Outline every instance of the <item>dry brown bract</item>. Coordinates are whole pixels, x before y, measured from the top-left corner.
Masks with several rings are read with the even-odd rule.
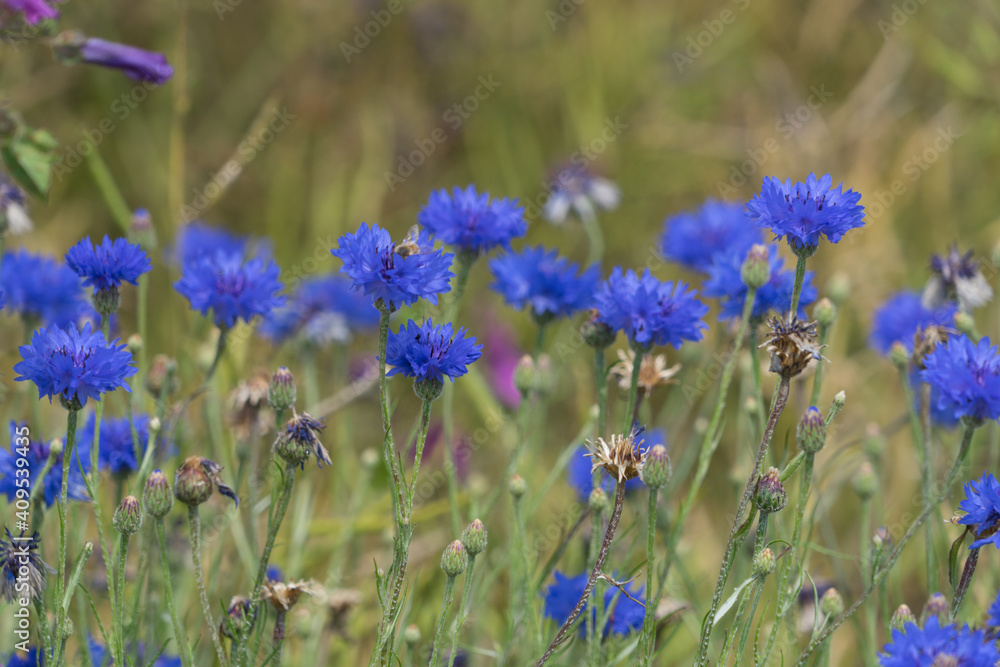
[[[273,423],[273,416],[268,406],[268,391],[270,384],[270,377],[262,371],[257,371],[247,381],[241,381],[229,396],[229,421],[238,440],[245,441],[253,437],[268,431]]]
[[[588,441],[588,456],[592,458],[592,472],[601,466],[613,477],[620,482],[626,481],[639,476],[645,454],[641,448],[642,440],[636,442],[635,436],[631,434],[627,436],[613,435],[609,441],[599,437],[596,442]]]
[[[264,584],[262,590],[262,599],[270,601],[273,607],[280,612],[287,612],[297,603],[301,594],[312,595],[315,590],[315,583],[310,580],[303,580],[288,582],[280,582],[268,580]]]
[[[667,369],[667,357],[662,354],[657,355],[645,354],[642,358],[639,373],[638,388],[648,395],[657,387],[675,383],[674,378],[681,369],[681,365],[677,364]],[[611,372],[618,380],[619,387],[624,391],[628,391],[631,386],[631,378],[634,366],[636,355],[635,351],[630,350],[618,350],[619,361],[612,367]]]
[[[807,322],[794,318],[791,322],[779,317],[772,317],[768,323],[771,328],[764,343],[758,347],[765,347],[770,355],[770,371],[789,380],[803,372],[812,360],[822,360],[821,347],[817,342],[817,322]]]
[[[946,343],[951,334],[958,333],[953,329],[948,327],[936,325],[931,325],[919,330],[914,334],[913,349],[913,359],[915,364],[920,368],[924,367],[924,359],[939,343]]]

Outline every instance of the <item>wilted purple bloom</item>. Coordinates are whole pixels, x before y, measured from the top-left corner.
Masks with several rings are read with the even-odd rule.
[[[173,69],[163,54],[144,50],[139,48],[95,38],[86,38],[78,47],[79,58],[82,62],[120,70],[131,79],[162,85],[172,77]]]

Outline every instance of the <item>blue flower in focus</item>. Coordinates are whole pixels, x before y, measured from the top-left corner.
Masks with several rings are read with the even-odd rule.
[[[980,421],[996,419],[1000,414],[1000,360],[997,356],[997,347],[991,345],[989,338],[984,337],[976,344],[964,335],[950,336],[946,344],[938,344],[924,359],[925,368],[921,373],[921,379],[938,391],[936,406],[941,410],[950,413],[956,419],[965,417]]]
[[[918,331],[932,325],[941,326],[951,326],[957,309],[955,305],[950,303],[933,310],[923,306],[921,296],[911,291],[902,291],[890,299],[875,312],[870,345],[883,354],[888,354],[893,344],[900,341],[909,352],[913,351],[914,336]]]
[[[242,254],[230,254],[220,250],[213,255],[203,257],[186,265],[181,279],[175,283],[175,289],[188,299],[192,308],[206,315],[211,309],[216,325],[223,329],[231,329],[240,319],[249,322],[256,316],[267,317],[274,308],[284,304],[284,297],[278,293],[284,288],[279,278],[280,269],[274,261],[257,257],[245,260]]]
[[[972,631],[966,626],[960,629],[953,624],[941,626],[937,615],[932,615],[924,624],[923,628],[912,622],[907,624],[904,630],[892,629],[892,642],[885,646],[879,658],[881,667],[933,667],[940,664],[951,664],[963,667],[994,667],[1000,655],[994,643],[987,640],[984,630]],[[937,662],[939,657],[949,657],[955,660],[944,663]]]
[[[416,382],[442,382],[445,375],[452,380],[467,373],[467,365],[476,361],[481,355],[482,346],[476,344],[475,338],[465,336],[466,330],[460,327],[455,333],[452,323],[436,326],[428,318],[421,326],[410,320],[397,332],[389,332],[385,362],[393,367],[389,372],[390,376],[402,373],[407,377],[414,377]]]
[[[363,222],[357,233],[343,235],[338,241],[338,248],[330,250],[332,254],[343,261],[341,272],[347,274],[353,281],[354,288],[362,291],[376,302],[381,300],[391,312],[403,305],[410,305],[423,297],[437,305],[437,295],[450,290],[450,280],[454,275],[450,269],[454,255],[433,247],[433,241],[425,228],[408,237],[397,247],[387,231],[374,224],[370,227]]]
[[[27,448],[27,455],[23,457],[28,463],[27,468],[30,472],[29,478],[33,484],[37,483],[50,453],[49,445],[30,438],[27,424],[11,421],[9,427],[9,441],[6,449],[0,448],[0,494],[5,495],[11,504],[15,501],[18,487],[16,483],[19,478],[16,472],[19,468],[17,462],[24,452],[17,452],[18,448]],[[62,477],[61,454],[42,482],[41,496],[48,507],[58,501],[61,491]],[[89,497],[77,462],[76,447],[74,446],[70,461],[67,488],[69,500],[86,501]],[[81,454],[79,460],[85,471],[89,472],[89,458]]]
[[[567,480],[569,484],[576,492],[580,502],[586,503],[593,490],[593,460],[587,456],[589,450],[584,446],[579,446],[567,465]],[[662,429],[654,429],[647,432],[641,444],[642,449],[646,450],[658,444],[666,445],[666,435]],[[609,496],[613,495],[616,481],[601,468],[599,470],[602,482],[601,486]],[[627,494],[645,486],[639,477],[625,481],[625,490]]]
[[[130,391],[125,379],[137,373],[137,368],[131,365],[132,357],[123,344],[108,343],[100,331],[93,331],[89,322],[80,330],[73,326],[64,329],[54,326],[34,332],[30,344],[18,348],[22,358],[12,369],[19,374],[15,381],[32,381],[38,389],[40,398],[58,396],[68,404],[79,408],[85,405],[88,398],[100,400],[102,394],[120,387]]]
[[[112,241],[106,234],[101,244],[95,247],[90,237],[81,240],[66,253],[66,264],[79,276],[84,279],[83,286],[92,286],[95,294],[103,290],[117,289],[123,281],[135,285],[138,277],[152,269],[152,265],[148,257],[139,245],[129,243],[125,238],[119,238]]]
[[[696,271],[707,274],[717,255],[741,255],[744,259],[751,246],[763,242],[761,231],[747,216],[745,206],[740,203],[719,201],[709,198],[698,209],[679,213],[667,218],[661,244],[664,257]]]
[[[6,308],[8,312],[18,314],[27,319],[60,326],[65,326],[76,321],[85,306],[84,295],[80,279],[70,268],[52,258],[20,250],[12,253],[6,253],[0,266],[0,285],[7,303]]]
[[[476,254],[488,252],[498,246],[509,250],[511,241],[526,234],[527,224],[524,219],[524,210],[514,201],[504,198],[491,201],[488,193],[479,194],[473,185],[463,189],[455,187],[450,195],[445,189],[431,193],[428,203],[418,214],[418,223],[445,244]]]
[[[625,588],[632,597],[640,601],[636,602],[625,596],[616,587],[609,587],[604,596],[605,609],[611,609],[607,624],[603,629],[602,636],[607,637],[610,633],[626,635],[641,628],[644,620],[644,607],[639,602],[645,603],[642,587],[636,588],[634,584],[625,584]],[[557,571],[553,573],[555,581],[546,590],[544,596],[544,615],[561,625],[567,620],[576,606],[586,587],[589,575],[586,571],[573,578]],[[580,623],[580,635],[586,634],[586,623]],[[579,617],[585,619],[586,607]]]
[[[721,303],[720,317],[724,319],[741,318],[748,291],[741,274],[742,265],[746,259],[747,251],[741,249],[722,255],[717,255],[715,261],[708,270],[709,278],[703,286],[705,296],[719,298]],[[753,319],[761,320],[771,311],[784,314],[790,307],[795,278],[795,270],[784,270],[784,262],[776,245],[772,244],[768,246],[770,278],[756,293],[752,315]],[[812,284],[813,272],[806,271],[799,300],[799,317],[804,319],[805,313],[803,307],[815,301],[819,293]]]
[[[541,319],[570,315],[591,306],[600,279],[598,267],[594,266],[580,273],[578,265],[558,256],[557,250],[547,251],[541,246],[534,248],[527,248],[517,253],[509,253],[493,259],[488,263],[495,280],[491,287],[503,296],[507,303],[517,308],[530,307],[534,316]]]
[[[689,290],[684,282],[660,282],[646,268],[640,278],[632,269],[624,273],[620,267],[615,267],[610,277],[599,288],[595,300],[600,320],[616,331],[624,330],[633,345],[645,351],[654,345],[670,345],[678,349],[684,340],[699,341],[706,326],[700,319],[708,312],[708,307],[695,298],[696,291]]]
[[[965,484],[965,490],[966,498],[960,502],[959,509],[967,513],[959,519],[958,524],[973,526],[977,536],[985,533],[989,535],[970,544],[970,549],[979,548],[992,543],[1000,549],[1000,532],[996,531],[997,526],[1000,521],[1000,484],[992,474],[985,472],[979,480],[973,480]]]
[[[260,328],[261,334],[275,342],[280,342],[298,336],[310,343],[319,346],[335,343],[344,344],[350,342],[354,333],[377,326],[379,315],[370,298],[353,289],[351,281],[346,276],[328,275],[309,278],[303,281],[284,308],[275,310],[269,318],[263,322]]]
[[[748,202],[747,207],[752,219],[759,227],[770,229],[777,239],[785,238],[795,252],[815,250],[821,238],[825,237],[832,243],[838,243],[843,234],[851,229],[864,226],[864,207],[858,205],[861,195],[851,190],[843,191],[843,184],[833,188],[831,176],[827,174],[818,179],[811,172],[806,181],[793,184],[788,179],[783,183],[775,177],[764,177],[761,191]]]
[[[121,418],[102,418],[99,439],[98,464],[99,469],[108,471],[117,476],[125,476],[138,470],[141,459],[137,461],[135,445],[132,435],[132,425],[127,417]],[[149,416],[145,414],[138,414],[133,417],[140,458],[144,455],[149,440]],[[87,421],[77,435],[81,449],[87,449],[86,455],[89,461],[90,454],[89,450],[93,442],[95,423],[95,415],[91,414]]]
[[[988,617],[986,621],[987,626],[995,628],[1000,628],[1000,592],[998,592],[997,596],[992,604],[987,611]]]

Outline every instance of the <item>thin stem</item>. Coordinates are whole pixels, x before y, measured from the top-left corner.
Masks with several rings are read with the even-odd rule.
[[[872,551],[869,547],[871,543],[871,514],[872,504],[870,498],[861,498],[861,519],[860,524],[859,547],[862,572],[862,581],[865,586],[869,585],[873,564],[871,558]],[[877,649],[877,609],[866,609],[866,643],[863,647],[866,665],[873,665],[875,653]]]
[[[439,618],[433,643],[432,655],[429,664],[430,667],[436,667],[437,663],[437,658],[440,646],[440,641],[442,636],[448,609],[452,601],[455,581],[455,577],[448,575]]]
[[[449,656],[448,667],[453,667],[456,658],[458,641],[459,636],[464,625],[468,617],[469,603],[471,595],[476,555],[470,553],[468,556],[468,561],[463,584],[463,593],[460,605],[458,619],[453,634],[450,652]]]
[[[203,384],[208,385],[217,369],[226,349],[227,341],[227,330],[223,329],[220,329],[216,351],[213,359],[204,379]]]
[[[620,520],[624,501],[625,483],[618,480],[616,487],[615,503],[611,516],[597,560],[592,570],[586,586],[577,604],[552,641],[543,655],[535,665],[537,667],[543,666],[564,640],[584,608],[604,564]]]
[[[810,405],[817,405],[819,401],[819,397],[824,377],[823,371],[824,369],[824,364],[818,363],[815,369]],[[821,348],[827,345],[832,327],[832,325],[825,324],[819,326],[819,338],[818,343]]]
[[[58,591],[57,600],[62,601],[65,590],[67,540],[66,535],[68,504],[68,491],[69,465],[74,446],[78,419],[78,410],[70,409],[67,414],[67,435],[63,450],[59,513],[60,525],[60,541],[59,562],[57,578],[58,582]],[[61,604],[57,607],[56,635],[54,639],[55,658],[53,662],[58,665],[61,658],[61,648],[64,644],[62,639],[65,633],[66,616]]]
[[[592,204],[588,204],[579,208],[579,212],[581,221],[588,239],[589,246],[587,260],[587,265],[591,265],[599,262],[604,254],[604,242],[603,233]]]
[[[788,321],[791,322],[797,315],[799,302],[805,275],[807,255],[804,253],[798,255],[796,267],[795,280],[791,300],[788,316]]]
[[[408,504],[412,504],[417,482],[428,431],[432,404],[432,400],[423,400],[422,407],[421,418],[416,446],[413,470],[408,496]]]
[[[932,435],[930,405],[930,385],[922,384],[919,391],[920,398],[923,440],[919,445],[921,449],[921,473],[923,509],[928,509],[931,502],[933,478],[932,465]],[[925,544],[928,581],[928,594],[938,590],[938,569],[936,564],[935,535],[935,528],[933,522],[928,522],[924,530],[925,534]]]
[[[606,429],[607,427],[607,369],[604,348],[595,348],[595,381],[597,390],[598,410],[598,419],[597,424],[596,437],[601,438],[607,437]]]
[[[978,563],[980,548],[975,548],[971,550],[964,566],[962,574],[949,611],[950,619],[954,621],[962,605],[967,593]]]
[[[167,608],[172,622],[175,640],[182,663],[182,667],[192,667],[194,663],[190,647],[179,619],[173,597],[172,580],[167,552],[163,518],[154,518],[154,525],[159,547],[164,583],[164,596]]]
[[[201,557],[200,519],[197,505],[188,505],[188,515],[191,539],[193,567],[199,591],[201,603],[206,622],[207,622],[220,665],[227,667],[228,661],[218,631],[218,627],[215,623],[208,597],[202,566]]]
[[[118,599],[117,607],[114,619],[116,641],[115,645],[121,654],[119,656],[120,664],[124,664],[124,643],[125,575],[129,537],[127,533],[120,533],[119,544],[117,558],[117,583],[115,587]]]
[[[636,348],[634,358],[626,410],[625,413],[625,421],[622,428],[622,434],[627,434],[631,432],[634,416],[634,411],[637,398],[639,377],[641,369],[641,363],[645,353]]]
[[[655,541],[658,488],[650,488],[648,502],[647,543],[647,560],[646,595],[647,601],[653,597],[655,556]],[[652,604],[646,604],[643,623],[639,640],[639,659],[641,665],[647,665],[651,663],[654,641],[653,642],[654,608]]]

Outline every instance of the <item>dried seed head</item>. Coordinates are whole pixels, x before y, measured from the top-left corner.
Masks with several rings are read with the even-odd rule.
[[[596,442],[588,441],[588,455],[592,460],[592,472],[602,466],[605,471],[620,483],[639,476],[644,461],[645,453],[641,448],[642,440],[636,441],[638,434],[634,432],[626,436],[620,435],[614,435],[607,441],[603,438],[598,438]]]
[[[642,355],[637,386],[647,395],[658,387],[676,383],[673,378],[678,374],[681,368],[679,363],[667,369],[667,360],[664,354],[655,355],[649,353]],[[610,373],[618,379],[619,388],[627,392],[631,386],[631,379],[637,353],[631,349],[618,351],[619,360],[611,369]]]
[[[250,378],[244,381],[240,381],[230,395],[228,401],[228,419],[238,440],[246,441],[270,430],[274,421],[274,417],[268,407],[268,398],[270,381],[266,373],[262,371],[256,371]]]
[[[817,342],[817,324],[793,318],[790,322],[782,318],[774,317],[768,322],[771,329],[761,347],[766,347],[771,359],[770,371],[784,378],[790,379],[802,373],[813,360],[819,361],[823,359],[820,346]]]
[[[289,611],[298,601],[301,595],[312,595],[315,589],[315,583],[310,580],[303,580],[287,582],[281,582],[268,580],[263,584],[261,599],[269,601],[278,613]]]
[[[929,325],[929,326],[919,329],[914,333],[912,359],[915,365],[919,368],[924,368],[924,361],[927,355],[931,352],[940,344],[946,343],[950,335],[956,333],[955,330],[945,326],[935,325]],[[894,349],[893,349],[890,354],[902,354]]]

